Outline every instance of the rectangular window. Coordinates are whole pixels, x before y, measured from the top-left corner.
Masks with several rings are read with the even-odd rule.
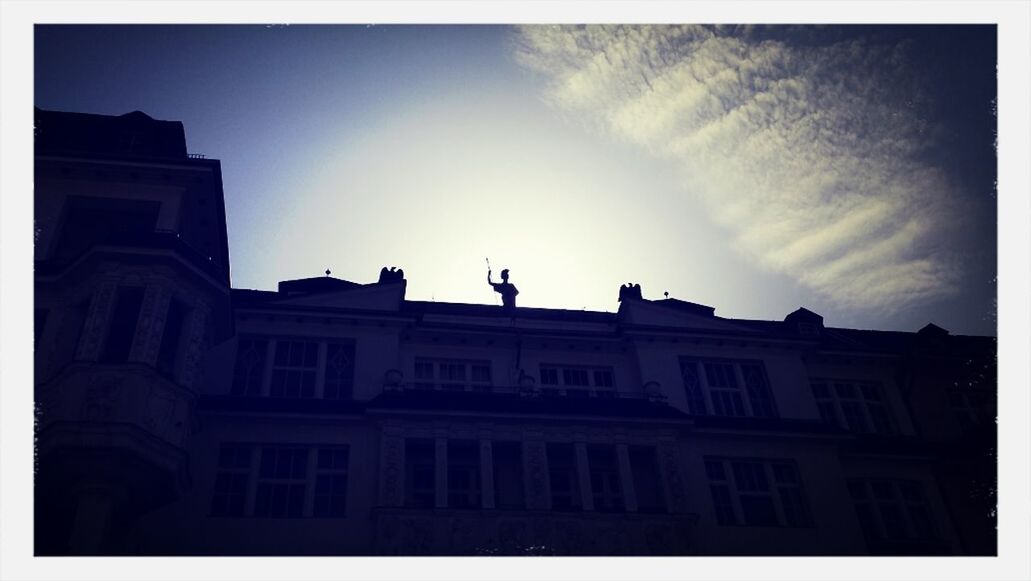
[[[947,392],[950,407],[957,422],[965,429],[970,429],[983,423],[985,418],[995,415],[990,412],[990,404],[993,398],[991,392],[983,391],[951,389]]]
[[[481,504],[481,474],[478,442],[471,440],[449,440],[447,458],[448,472],[447,479],[449,508],[479,508]]]
[[[494,479],[495,507],[499,509],[525,509],[522,449],[521,444],[517,442],[493,442],[492,447]]]
[[[55,368],[58,368],[76,358],[79,345],[85,326],[92,298],[92,296],[74,305],[68,310],[63,318],[55,321],[59,326],[55,340],[57,344],[55,351]]]
[[[303,513],[307,482],[308,449],[300,447],[265,447],[261,451],[259,477],[257,486],[254,515],[264,517],[300,517]]]
[[[701,359],[690,357],[680,357],[680,364],[689,413],[697,415],[710,415],[734,417],[777,417],[776,407],[764,365],[761,361],[743,361],[724,359]]]
[[[210,516],[288,518],[311,517],[342,517],[346,515],[346,502],[349,453],[347,446],[322,446],[223,444],[219,451]],[[248,489],[253,490],[253,498],[248,498]]]
[[[275,345],[273,365],[271,373],[270,386],[270,393],[271,397],[300,398],[312,398],[315,394],[315,383],[317,371],[318,343],[311,341],[299,341],[277,340]]]
[[[177,358],[179,351],[183,328],[186,315],[186,306],[175,300],[171,300],[165,320],[157,362],[157,371],[170,376],[174,374]]]
[[[247,486],[251,474],[252,466],[253,447],[246,445],[223,445],[219,452],[211,511],[211,516],[244,516]]]
[[[888,435],[896,433],[895,424],[880,384],[875,382],[858,382],[838,380],[814,379],[810,384],[822,421],[856,433],[873,433]]]
[[[770,461],[730,458],[705,457],[705,467],[718,525],[807,527],[813,524],[809,508],[795,462],[784,460]]]
[[[416,358],[415,363],[415,381],[413,386],[417,389],[459,391],[472,391],[487,392],[491,391],[492,382],[490,362],[484,361],[458,360],[442,360],[422,358]]]
[[[352,399],[354,387],[355,359],[355,343],[348,341],[325,341],[310,339],[292,339],[256,337],[240,337],[238,344],[233,381],[231,391],[232,395],[263,396],[296,399],[309,399],[317,397],[328,399]]]
[[[884,479],[851,479],[846,483],[866,538],[873,540],[898,541],[930,541],[937,540],[939,536],[929,505],[921,485],[917,481]]]
[[[77,257],[94,245],[113,242],[117,243],[127,235],[139,235],[154,232],[161,206],[160,202],[154,201],[99,197],[77,196],[67,196],[60,234],[52,257],[59,260],[69,260]]]
[[[104,348],[99,358],[100,363],[123,363],[127,361],[131,349],[142,304],[144,289],[140,287],[119,287],[109,323],[107,337]]]
[[[349,451],[347,447],[326,447],[317,449],[317,457],[313,511],[313,516],[320,517],[343,517],[346,513],[347,482],[349,458]]]
[[[595,510],[601,512],[620,512],[625,510],[615,447],[611,445],[587,445],[588,464],[593,501]]]
[[[542,364],[540,368],[541,385],[543,394],[553,396],[588,397],[605,397],[610,398],[615,396],[614,374],[611,367],[564,366],[549,364]]]
[[[251,338],[239,338],[232,389],[232,395],[241,395],[256,396],[262,394],[268,348],[268,343],[267,339]]]
[[[353,395],[354,361],[355,353],[355,346],[351,343],[334,343],[327,344],[323,397],[327,399],[351,399]]]
[[[629,453],[630,464],[634,485],[634,489],[637,501],[638,512],[647,513],[661,513],[666,511],[666,503],[658,463],[657,452],[655,448],[646,446],[629,446]]]
[[[546,451],[551,491],[552,510],[565,511],[577,511],[582,509],[581,495],[579,485],[579,479],[573,445],[565,443],[547,443]]]
[[[405,444],[405,503],[407,507],[426,508],[435,506],[435,470],[435,445],[433,440],[425,439],[406,439]]]

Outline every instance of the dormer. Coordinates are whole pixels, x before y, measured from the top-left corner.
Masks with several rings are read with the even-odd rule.
[[[801,306],[800,308],[786,316],[784,321],[787,325],[790,332],[798,333],[800,335],[811,337],[817,337],[821,335],[824,328],[823,317]]]

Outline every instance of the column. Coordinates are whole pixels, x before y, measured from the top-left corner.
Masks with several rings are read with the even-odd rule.
[[[494,475],[493,466],[492,441],[481,436],[479,445],[481,478],[481,504],[482,508],[489,509],[495,508]]]
[[[658,448],[660,469],[667,493],[667,505],[671,513],[688,513],[688,505],[685,487],[686,483],[679,459],[679,449],[676,442],[671,440],[660,444]]]
[[[379,505],[387,507],[400,507],[404,505],[405,450],[403,434],[400,428],[394,427],[385,427],[381,436],[379,487]]]
[[[582,501],[582,506],[584,511],[594,511],[593,498],[593,494],[590,477],[586,443],[578,440],[575,445],[576,468],[578,476]]]
[[[99,358],[117,294],[117,280],[113,278],[105,278],[98,284],[89,306],[75,358],[80,360],[95,361]]]
[[[145,290],[141,306],[140,313],[129,356],[129,361],[144,363],[152,366],[156,365],[168,312],[171,302],[170,281],[163,280],[155,283],[148,284]]]
[[[628,444],[616,444],[616,449],[619,472],[624,503],[627,512],[638,512],[638,507],[629,454]]]
[[[203,351],[210,314],[210,310],[206,304],[198,303],[189,312],[184,323],[182,360],[178,371],[175,375],[178,382],[187,386],[193,386],[198,377],[200,358]]]
[[[546,449],[545,443],[539,440],[538,434],[527,434],[528,439],[523,442],[522,447],[523,472],[524,480],[524,492],[526,496],[526,506],[528,510],[548,510],[550,506],[550,486],[548,480]]]
[[[438,432],[435,442],[435,506],[438,508],[446,508],[448,497],[447,464],[447,438],[443,436]]]

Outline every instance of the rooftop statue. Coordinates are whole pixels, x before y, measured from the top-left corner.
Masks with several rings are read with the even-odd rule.
[[[501,294],[504,308],[515,308],[516,298],[519,292],[515,286],[508,282],[509,276],[509,270],[504,268],[501,272],[501,277],[503,282],[499,283],[492,282],[491,277],[491,270],[488,270],[488,284],[492,286],[495,292]]]

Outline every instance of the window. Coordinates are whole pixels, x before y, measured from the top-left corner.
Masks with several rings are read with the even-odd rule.
[[[51,324],[58,324],[58,329],[55,338],[56,345],[55,347],[54,368],[57,368],[75,359],[84,328],[92,298],[88,298],[73,305],[66,313],[62,319],[57,319]]]
[[[680,363],[689,412],[693,414],[741,417],[776,417],[777,415],[773,397],[763,363],[759,361],[741,361],[721,359],[700,359],[681,356]]]
[[[493,442],[492,446],[494,479],[495,507],[499,509],[525,509],[522,455],[522,448],[519,442]]]
[[[266,339],[248,338],[241,338],[238,343],[237,356],[232,387],[232,395],[260,395],[263,391],[263,381],[265,372],[268,343]]]
[[[614,377],[612,367],[581,367],[550,365],[540,365],[541,390],[544,395],[557,396],[563,395],[571,397],[615,397]]]
[[[906,480],[874,479],[851,479],[846,483],[866,538],[874,540],[916,540],[925,541],[938,539],[938,533],[923,489],[918,482]]]
[[[275,346],[270,385],[270,393],[271,397],[304,398],[310,398],[314,397],[317,368],[318,344],[312,341],[297,341],[277,340]]]
[[[415,360],[415,380],[414,387],[418,389],[458,391],[490,391],[492,383],[490,363],[485,361],[442,360],[419,358]]]
[[[435,446],[433,440],[425,439],[406,439],[405,444],[405,506],[423,508],[435,506]]]
[[[977,391],[952,389],[948,391],[949,404],[954,416],[961,426],[968,429],[980,425],[989,414],[985,411],[992,399],[992,393],[985,391]]]
[[[620,481],[620,477],[615,447],[610,445],[587,445],[588,464],[593,501],[595,510],[601,512],[619,512],[624,510],[623,493]]]
[[[106,342],[99,359],[100,363],[123,363],[127,361],[131,349],[142,304],[144,289],[140,287],[119,287],[117,293],[116,300],[109,324]]]
[[[666,511],[666,503],[658,463],[656,448],[645,446],[629,446],[629,453],[630,464],[634,485],[634,489],[637,501],[638,512],[647,513],[661,513]]]
[[[477,508],[481,506],[481,481],[480,460],[478,442],[470,440],[449,440],[447,458],[448,472],[447,476],[448,494],[448,508]]]
[[[278,517],[302,517],[307,481],[308,449],[300,447],[268,447],[262,449],[254,512],[255,516]]]
[[[157,362],[157,371],[167,375],[174,375],[186,313],[186,307],[179,301],[171,300],[165,320]]]
[[[340,517],[345,516],[346,510],[347,483],[349,452],[347,447],[318,448],[317,457],[314,498],[313,516]]]
[[[161,204],[155,201],[81,196],[69,196],[66,202],[65,213],[60,235],[53,254],[54,258],[61,260],[73,259],[93,245],[110,241],[114,235],[121,233],[138,234],[153,232],[157,222]]]
[[[323,396],[327,399],[351,399],[353,395],[354,357],[354,345],[347,343],[329,343],[327,347],[327,354]]]
[[[562,443],[547,443],[546,450],[551,493],[552,510],[567,511],[581,510],[582,506],[574,449],[572,444]]]
[[[875,433],[885,435],[895,434],[896,429],[880,384],[875,382],[858,382],[819,379],[812,381],[811,386],[821,417],[824,422],[858,433]]]
[[[223,444],[219,451],[210,516],[227,517],[257,517],[280,518],[316,517],[343,517],[346,513],[347,480],[349,455],[347,446],[322,446]]]
[[[303,399],[319,398],[334,399],[350,399],[353,395],[355,347],[352,342],[252,337],[240,337],[238,344],[234,375],[231,391],[232,395],[260,396],[265,395],[278,398]]]
[[[803,527],[812,526],[811,514],[805,497],[797,467],[793,461],[764,461],[728,458],[705,457],[705,467],[718,525],[771,526]]]
[[[244,445],[223,445],[220,450],[217,465],[218,470],[216,476],[211,512],[212,516],[244,516],[247,486],[250,476],[252,464],[252,447]]]
[[[49,310],[44,308],[36,308],[34,311],[34,346],[38,346],[39,341],[45,327],[49,312]]]

